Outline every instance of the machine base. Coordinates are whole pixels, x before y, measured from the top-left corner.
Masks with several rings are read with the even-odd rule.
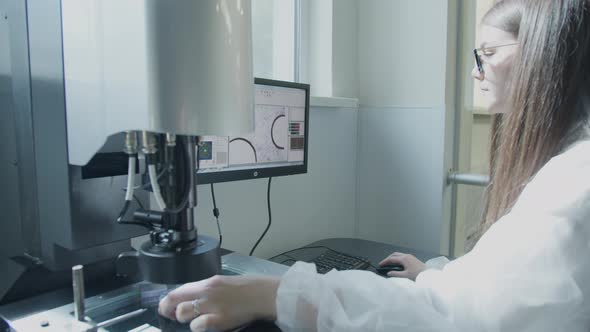
[[[138,279],[160,284],[179,284],[196,281],[208,278],[221,273],[221,258],[217,240],[210,237],[199,235],[197,241],[198,245],[194,248],[180,251],[168,249],[153,245],[150,241],[145,242],[138,251],[127,252],[120,254],[117,260],[117,274],[129,276]]]

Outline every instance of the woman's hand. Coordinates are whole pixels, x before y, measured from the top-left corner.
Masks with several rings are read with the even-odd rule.
[[[238,327],[254,320],[276,320],[276,293],[281,279],[271,277],[253,276],[215,276],[208,279],[184,285],[171,292],[159,302],[159,313],[163,316],[184,323],[191,322],[190,327],[193,332],[210,330],[223,331]]]
[[[407,254],[395,252],[380,262],[379,265],[382,266],[392,264],[400,264],[404,266],[404,271],[392,271],[388,272],[388,276],[395,277],[407,278],[415,281],[418,274],[427,269],[426,265],[411,254]]]

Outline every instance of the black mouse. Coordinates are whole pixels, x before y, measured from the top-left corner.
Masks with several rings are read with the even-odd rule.
[[[378,274],[383,276],[387,276],[388,272],[393,271],[398,271],[396,272],[404,271],[405,269],[403,265],[399,264],[386,264],[388,265],[381,266],[377,268],[377,272]]]

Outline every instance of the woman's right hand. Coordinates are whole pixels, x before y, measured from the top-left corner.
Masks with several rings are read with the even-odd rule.
[[[281,279],[271,277],[253,276],[216,276],[208,279],[183,285],[170,293],[160,301],[159,312],[162,316],[185,323],[190,322],[191,331],[198,332],[210,330],[223,331],[238,327],[254,320],[268,320],[272,321],[276,319],[276,293]]]
[[[418,274],[422,272],[427,269],[426,265],[421,261],[414,256],[410,254],[395,252],[390,255],[379,263],[380,266],[383,266],[391,264],[400,264],[404,266],[404,271],[392,271],[388,272],[388,276],[393,277],[407,278],[415,281]]]

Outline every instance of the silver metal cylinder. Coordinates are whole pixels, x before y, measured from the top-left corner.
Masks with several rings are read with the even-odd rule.
[[[194,222],[194,212],[193,208],[197,206],[197,179],[196,174],[197,170],[196,155],[196,138],[192,136],[186,136],[182,137],[187,156],[187,165],[184,165],[189,168],[188,177],[187,181],[188,181],[190,185],[187,205],[184,214],[181,218],[181,222],[182,224],[180,230],[185,231],[190,231],[195,229]]]
[[[448,184],[460,184],[478,186],[486,187],[490,183],[490,178],[488,175],[478,174],[454,173],[449,173],[447,180]]]
[[[132,154],[137,154],[138,150],[138,139],[137,132],[133,131],[127,131],[125,135],[125,141],[124,152],[131,155]]]
[[[166,145],[170,147],[172,147],[176,146],[176,135],[174,134],[166,133]]]
[[[72,268],[73,291],[74,303],[74,310],[75,318],[79,321],[85,321],[85,293],[84,280],[83,265],[77,265]]]
[[[156,139],[155,134],[146,131],[142,131],[142,151],[146,154],[155,154],[157,151],[157,143]]]
[[[196,175],[197,171],[196,150],[196,137],[191,136],[187,137],[186,136],[185,147],[187,149],[188,163],[187,167],[191,170],[189,173],[190,188],[188,202],[188,207],[192,208],[196,207],[197,203],[197,179]]]

